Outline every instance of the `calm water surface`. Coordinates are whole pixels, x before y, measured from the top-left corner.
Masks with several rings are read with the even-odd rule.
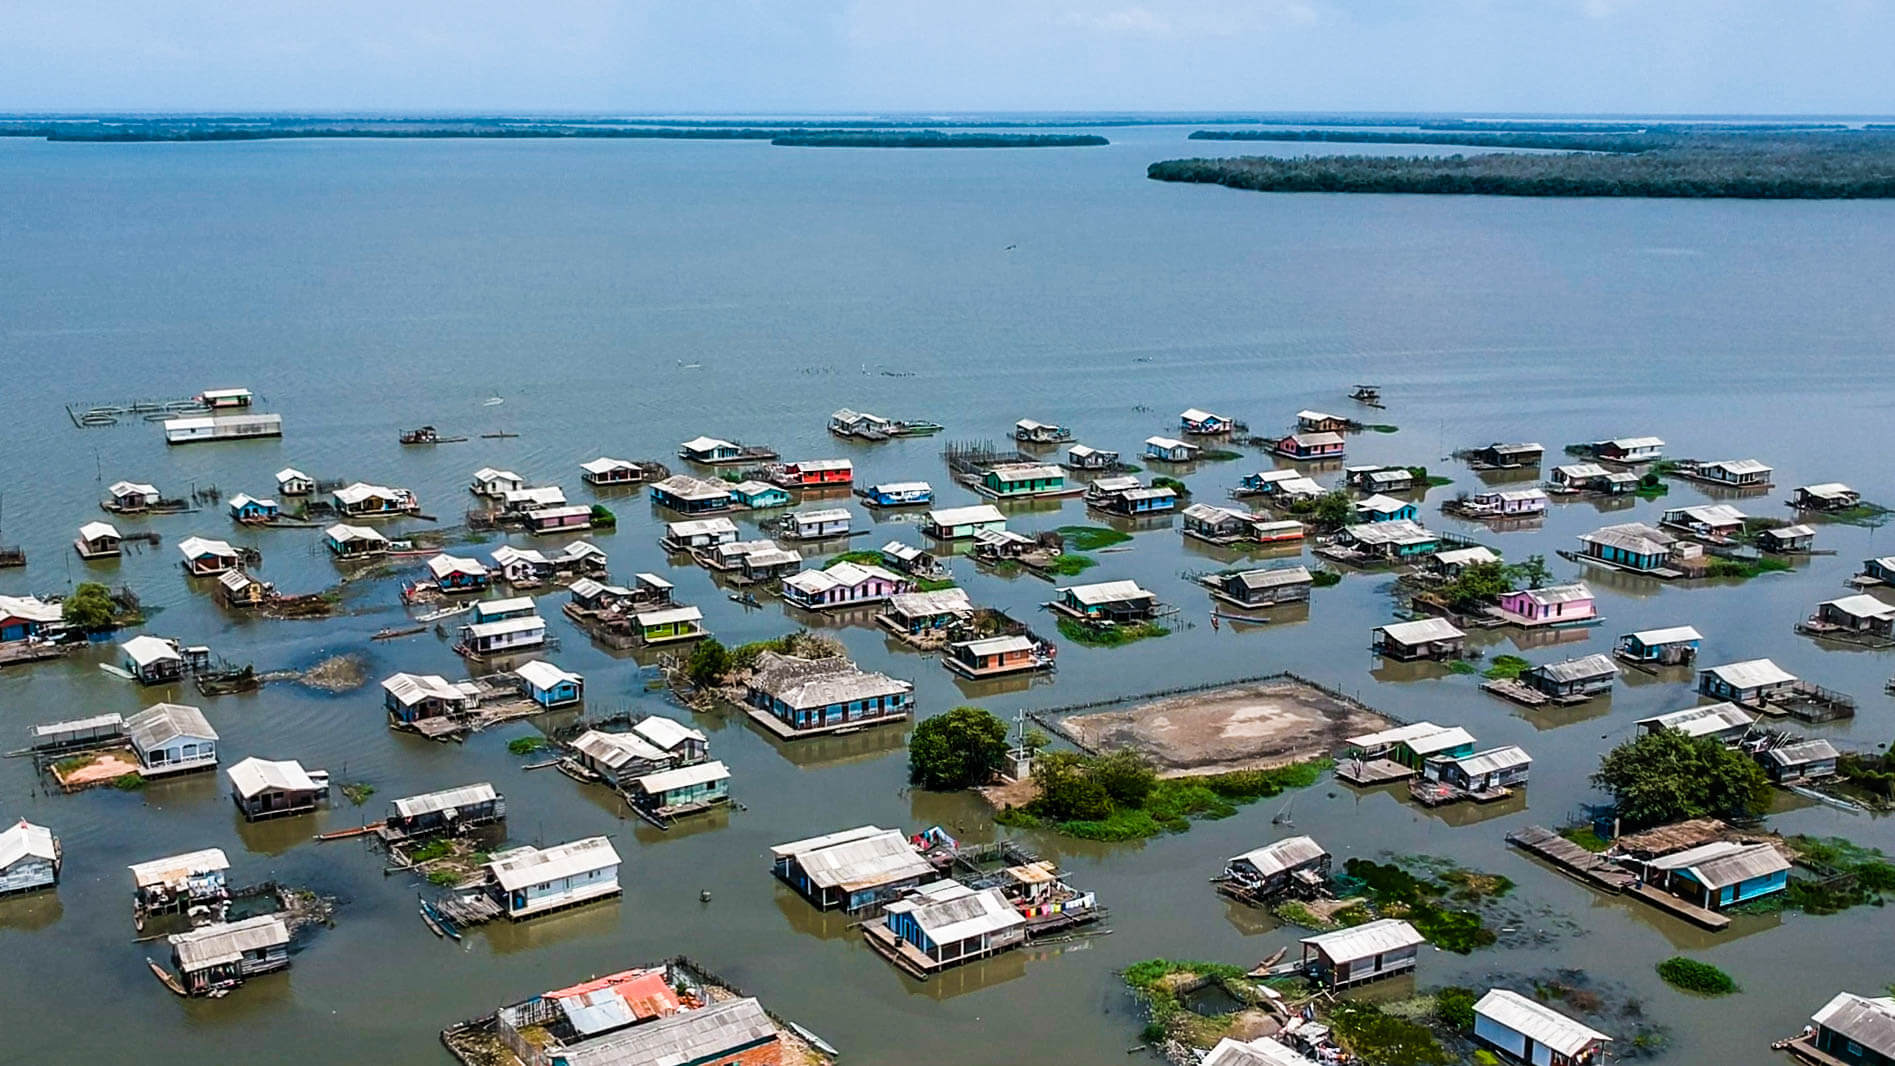
[[[1470,489],[1479,479],[1444,456],[1473,443],[1658,433],[1678,455],[1755,456],[1776,466],[1779,489],[1746,507],[1777,515],[1790,485],[1844,479],[1887,501],[1895,206],[1883,203],[1622,202],[1250,194],[1145,181],[1146,162],[1192,152],[1180,128],[1115,131],[1111,148],[998,152],[790,150],[743,142],[345,142],[104,146],[0,140],[0,410],[10,431],[0,462],[0,540],[26,545],[32,565],[0,574],[0,592],[57,592],[88,578],[128,584],[159,610],[148,628],[272,670],[361,651],[372,670],[459,673],[458,659],[432,636],[369,646],[367,635],[402,618],[390,580],[351,588],[349,616],[324,622],[252,621],[226,614],[177,570],[174,543],[194,531],[261,547],[266,577],[292,593],[328,586],[336,573],[310,531],[235,531],[219,511],[122,523],[162,534],[165,546],[88,567],[66,547],[113,479],[267,493],[278,467],[414,487],[433,514],[457,515],[471,470],[493,463],[586,498],[575,464],[600,454],[662,458],[698,432],[775,444],[788,458],[848,454],[865,481],[924,477],[943,487],[942,439],[999,438],[1020,416],[1070,423],[1083,441],[1128,452],[1194,404],[1277,427],[1304,406],[1344,410],[1352,382],[1382,383],[1398,434],[1354,437],[1350,460],[1430,463]],[[68,864],[58,895],[0,903],[0,995],[12,1017],[2,1061],[442,1063],[441,1026],[574,978],[687,952],[824,1036],[860,1064],[1123,1060],[1140,1027],[1113,971],[1154,954],[1251,963],[1298,934],[1219,900],[1204,883],[1228,855],[1276,838],[1280,800],[1166,839],[1114,847],[1034,840],[1111,906],[1113,934],[910,982],[768,876],[769,844],[863,822],[991,833],[966,798],[909,794],[898,730],[780,746],[738,719],[698,716],[748,808],[658,835],[559,774],[522,774],[504,747],[528,722],[446,746],[388,732],[374,687],[331,698],[286,685],[222,699],[130,687],[95,668],[102,655],[0,674],[0,729],[15,745],[31,723],[181,698],[205,706],[227,756],[293,757],[379,789],[368,806],[253,827],[236,817],[219,774],[123,793],[48,795],[24,759],[0,761],[0,817],[28,816],[61,834]],[[1327,782],[1294,797],[1289,816],[1340,856],[1426,852],[1508,875],[1520,883],[1510,947],[1422,958],[1422,986],[1576,967],[1635,996],[1672,1035],[1669,1063],[1757,1063],[1837,988],[1873,993],[1889,981],[1890,926],[1880,912],[1745,921],[1718,939],[1591,893],[1506,849],[1508,828],[1563,819],[1591,796],[1584,775],[1638,718],[1692,704],[1688,684],[1632,677],[1597,707],[1533,715],[1434,670],[1377,667],[1367,630],[1392,616],[1388,578],[1359,574],[1318,593],[1306,621],[1241,632],[1205,625],[1207,600],[1186,577],[1234,558],[1185,544],[1167,523],[1103,559],[1097,578],[1133,577],[1185,609],[1178,633],[1117,651],[1064,648],[1057,683],[1002,692],[961,690],[942,669],[859,625],[834,630],[862,663],[915,680],[923,716],[974,698],[1003,713],[1293,669],[1404,717],[1465,724],[1486,744],[1522,743],[1537,760],[1527,797],[1501,809],[1427,814],[1383,791],[1360,796]],[[623,901],[443,944],[414,918],[414,888],[360,843],[314,844],[311,834],[377,817],[385,799],[480,779],[507,792],[516,841],[612,834],[625,858]],[[208,845],[227,849],[239,881],[277,877],[342,897],[339,923],[298,954],[294,968],[217,1002],[178,1002],[148,976],[130,924],[126,863]],[[1589,575],[1607,623],[1529,659],[1605,650],[1617,632],[1695,623],[1710,663],[1761,655],[1863,701],[1856,720],[1821,732],[1863,747],[1895,734],[1884,654],[1823,649],[1790,628],[1889,539],[1871,530],[1824,526],[1818,546],[1838,551],[1744,586],[1685,588]],[[219,385],[248,385],[287,420],[284,440],[167,450],[154,426],[76,431],[63,403],[188,394]],[[661,518],[638,495],[614,497],[621,525],[600,538],[616,573],[667,571],[727,643],[790,629],[780,608],[745,613],[696,568],[671,566],[655,544]],[[634,659],[597,650],[556,612],[543,608],[564,643],[554,659],[587,675],[591,709],[666,709]],[[1659,503],[1614,510],[1560,504],[1540,529],[1485,536],[1511,558],[1551,552],[1605,522],[1655,518]],[[823,432],[840,405],[948,423],[945,438],[850,448]],[[1725,967],[1747,991],[1723,1002],[1690,999],[1658,983],[1651,965],[1680,950]],[[1776,825],[1895,848],[1892,823],[1796,803]],[[1050,589],[958,564],[975,600],[1028,614]],[[520,437],[404,451],[395,432],[421,423]],[[1201,498],[1217,498],[1262,457],[1190,471]],[[1026,531],[1085,520],[1071,502],[1016,513]]]

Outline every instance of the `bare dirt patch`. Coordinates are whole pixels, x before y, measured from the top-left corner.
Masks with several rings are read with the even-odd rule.
[[[1151,759],[1163,777],[1271,768],[1333,753],[1347,737],[1389,727],[1390,720],[1366,707],[1294,679],[1275,679],[1171,696],[1121,709],[1069,716],[1059,721],[1059,729],[1085,748],[1102,751],[1133,749]]]
[[[65,760],[53,766],[54,777],[63,788],[71,790],[112,783],[127,775],[140,774],[140,767],[132,753],[125,749],[113,749]]]

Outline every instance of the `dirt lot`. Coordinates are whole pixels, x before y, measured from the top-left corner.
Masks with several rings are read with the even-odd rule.
[[[1389,727],[1389,719],[1291,678],[1244,684],[1169,697],[1121,709],[1071,716],[1060,721],[1062,731],[1083,746],[1097,750],[1133,749],[1150,757],[1163,777],[1269,768],[1335,752],[1345,737]]]
[[[63,761],[54,766],[54,776],[64,789],[71,790],[110,783],[126,775],[137,775],[141,769],[130,749],[115,749]]]

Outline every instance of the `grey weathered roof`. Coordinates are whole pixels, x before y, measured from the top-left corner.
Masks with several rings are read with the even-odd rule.
[[[1295,836],[1278,841],[1231,858],[1230,862],[1247,861],[1265,876],[1291,869],[1325,856],[1327,852],[1309,836]]]
[[[1140,587],[1136,581],[1128,579],[1074,586],[1060,590],[1069,594],[1079,603],[1089,606],[1111,603],[1128,602],[1153,598],[1153,594]]]
[[[1470,776],[1529,766],[1532,759],[1522,747],[1509,745],[1474,753],[1453,761],[1461,770]]]
[[[465,697],[464,693],[441,676],[398,673],[382,681],[381,688],[404,706],[412,706],[430,698],[458,702]]]
[[[1247,588],[1258,589],[1312,583],[1314,578],[1305,566],[1297,565],[1285,567],[1255,569],[1244,571],[1235,576]]]
[[[1701,884],[1713,890],[1789,870],[1791,864],[1775,847],[1767,843],[1745,845],[1734,841],[1716,841],[1654,860],[1651,864],[1654,868],[1686,871]]]
[[[811,660],[764,651],[752,676],[751,685],[792,707],[807,708],[826,707],[834,704],[901,694],[912,690],[912,683],[862,670],[845,658]]]
[[[288,945],[290,937],[287,927],[277,915],[263,915],[236,922],[212,925],[168,937],[179,964],[187,973],[238,961],[245,952]]]
[[[268,791],[311,792],[322,791],[322,786],[295,760],[266,760],[250,756],[225,771],[234,788],[246,798]]]
[[[657,795],[677,789],[729,779],[731,775],[725,764],[720,761],[711,761],[657,772],[637,778],[634,784],[649,795]]]
[[[795,853],[796,860],[812,883],[821,887],[837,887],[851,891],[861,888],[926,876],[933,871],[932,865],[918,853],[899,829],[882,831]]]
[[[1580,541],[1615,548],[1637,554],[1655,554],[1665,552],[1677,543],[1677,538],[1659,529],[1640,523],[1623,523],[1604,527],[1579,537]]]
[[[1895,1057],[1895,997],[1864,997],[1843,991],[1833,998],[1812,1017],[1812,1021],[1884,1056]]]
[[[1270,1037],[1260,1037],[1244,1043],[1228,1037],[1220,1039],[1198,1066],[1316,1066],[1315,1061]]]
[[[1638,631],[1629,635],[1648,647],[1657,645],[1702,640],[1702,635],[1693,627],[1685,625]]]
[[[888,611],[892,614],[913,617],[927,616],[937,614],[965,614],[973,612],[971,601],[965,589],[955,587],[926,592],[898,593],[888,599]]]
[[[1637,724],[1642,726],[1670,728],[1691,736],[1703,736],[1734,728],[1747,727],[1755,721],[1754,717],[1732,703],[1723,702],[1714,704],[1684,709],[1640,720]]]
[[[635,759],[655,763],[666,761],[669,753],[639,735],[623,733],[609,733],[597,730],[588,730],[571,742],[571,747],[602,765],[616,769]]]
[[[908,912],[929,939],[938,944],[948,944],[1025,925],[1025,919],[1008,901],[999,887],[976,891],[968,886],[955,884],[952,888],[932,896],[890,904],[887,910],[892,913]]]
[[[440,812],[492,802],[499,797],[491,784],[483,782],[394,800],[392,805],[398,816],[406,818],[423,814]]]
[[[1551,605],[1590,600],[1594,598],[1593,593],[1586,584],[1580,582],[1570,584],[1538,588],[1525,590],[1522,594],[1539,605]]]
[[[141,888],[181,884],[193,876],[229,870],[230,865],[226,854],[219,848],[208,848],[130,865],[135,886]]]
[[[1408,544],[1428,542],[1438,539],[1436,535],[1411,519],[1397,519],[1388,521],[1347,526],[1345,531],[1350,538],[1361,544]]]
[[[563,1050],[560,1057],[566,1066],[678,1066],[724,1058],[725,1052],[776,1039],[777,1030],[756,999],[746,998],[726,1001],[635,1026]]]
[[[1895,616],[1895,607],[1867,594],[1857,594],[1825,602],[1819,606],[1827,607],[1857,618],[1887,618]]]
[[[1599,653],[1547,664],[1534,668],[1533,672],[1554,682],[1570,682],[1605,676],[1617,676],[1618,669],[1609,656]]]
[[[600,870],[617,867],[621,860],[609,839],[603,836],[594,836],[551,846],[544,849],[526,846],[495,853],[487,865],[496,883],[506,891]]]

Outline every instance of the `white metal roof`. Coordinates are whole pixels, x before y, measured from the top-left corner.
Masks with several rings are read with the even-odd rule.
[[[969,614],[974,609],[968,594],[964,589],[954,587],[930,592],[901,593],[890,597],[888,603],[888,613],[910,616],[919,616],[948,613],[955,614]]]
[[[228,502],[229,508],[233,511],[239,511],[249,504],[255,504],[261,507],[273,509],[278,505],[273,499],[255,497],[241,492],[232,496]]]
[[[1812,1016],[1812,1021],[1886,1057],[1895,1058],[1895,997],[1865,997],[1843,991],[1835,996]]]
[[[1248,588],[1258,589],[1303,584],[1313,582],[1313,575],[1306,567],[1299,565],[1283,567],[1261,568],[1244,571],[1236,575],[1239,581]]]
[[[928,512],[928,520],[938,526],[945,527],[1004,522],[1004,516],[997,507],[990,504],[979,504],[970,506],[932,510]]]
[[[1665,552],[1677,543],[1677,538],[1668,533],[1642,523],[1623,523],[1604,527],[1579,537],[1582,542],[1594,543],[1617,548],[1637,554],[1655,554]]]
[[[29,856],[50,861],[57,859],[59,852],[56,840],[50,829],[22,819],[4,831],[0,831],[0,872]]]
[[[287,467],[275,473],[275,478],[279,485],[294,481],[313,481],[307,474],[297,469]]]
[[[669,752],[649,742],[641,736],[627,733],[610,733],[589,729],[571,742],[573,748],[603,765],[616,769],[635,759],[651,762],[662,762],[669,758]]]
[[[93,521],[84,524],[79,529],[79,535],[87,541],[95,541],[103,537],[123,540],[122,536],[115,526],[107,522],[101,521]]]
[[[1378,628],[1388,637],[1400,643],[1413,645],[1427,642],[1463,638],[1465,634],[1445,619],[1436,617],[1387,624]]]
[[[700,436],[684,442],[680,445],[682,450],[694,452],[703,452],[726,448],[733,448],[737,446],[731,442],[717,438],[705,436]]]
[[[1727,504],[1710,504],[1669,508],[1663,514],[1663,521],[1674,522],[1686,519],[1710,527],[1724,527],[1741,525],[1748,516],[1738,508]]]
[[[150,484],[125,481],[118,481],[108,487],[108,492],[115,498],[120,498],[131,495],[150,496],[154,497],[160,495],[156,487]]]
[[[507,482],[518,483],[524,481],[520,475],[510,470],[506,470],[489,467],[483,467],[474,472],[472,480],[479,483],[498,482]]]
[[[1767,657],[1734,663],[1725,664],[1709,668],[1707,672],[1717,677],[1728,685],[1739,690],[1763,686],[1788,684],[1798,680],[1795,676],[1783,670]]]
[[[1057,465],[1041,463],[1001,463],[990,468],[988,472],[995,475],[1001,480],[1012,481],[1064,477],[1061,470]]]
[[[236,558],[237,552],[227,541],[216,539],[192,536],[179,541],[178,547],[181,553],[189,561],[206,555],[221,558]]]
[[[1730,729],[1749,726],[1755,722],[1754,717],[1732,703],[1723,702],[1714,704],[1684,709],[1640,720],[1638,725],[1673,729],[1691,736],[1704,736]]]
[[[723,482],[698,478],[687,474],[675,474],[660,481],[652,486],[652,491],[688,499],[712,499],[729,496],[729,486]]]
[[[1432,754],[1475,743],[1477,739],[1468,731],[1460,725],[1436,729],[1406,738],[1403,742],[1418,755],[1425,757]]]
[[[781,859],[833,846],[851,841],[863,839],[894,831],[871,825],[866,825],[772,846],[771,851],[774,858]]]
[[[1471,754],[1452,761],[1463,771],[1470,776],[1529,766],[1532,760],[1526,751],[1518,746],[1503,746]]]
[[[1699,883],[1714,890],[1788,870],[1792,865],[1777,848],[1767,843],[1745,844],[1732,841],[1716,841],[1654,860],[1649,864],[1660,869],[1683,870]]]
[[[1359,501],[1355,505],[1357,510],[1373,513],[1394,513],[1413,506],[1412,502],[1400,500],[1384,494],[1377,493]]]
[[[706,742],[705,734],[672,719],[660,716],[649,716],[636,723],[632,728],[632,732],[659,748],[672,752],[687,741]]]
[[[1033,646],[1032,640],[1022,634],[1021,635],[998,636],[960,642],[956,646],[964,647],[976,655],[992,655],[1031,650]]]
[[[1315,947],[1333,961],[1350,961],[1395,951],[1425,943],[1426,939],[1409,923],[1400,919],[1384,918],[1356,926],[1302,938],[1301,944]]]
[[[464,627],[465,632],[476,638],[480,638],[535,631],[543,632],[545,628],[545,621],[537,615],[525,616],[472,624]]]
[[[819,472],[841,470],[853,470],[853,464],[851,460],[844,458],[830,458],[828,459],[802,460],[794,464],[799,471],[814,471]]]
[[[402,495],[403,490],[362,482],[355,482],[334,491],[334,497],[345,504],[351,504],[361,502],[373,497],[392,498]]]
[[[1474,1005],[1475,1012],[1560,1054],[1570,1057],[1577,1054],[1594,1041],[1609,1042],[1611,1038],[1535,1000],[1504,989],[1492,989]]]
[[[1867,594],[1858,594],[1824,602],[1821,606],[1828,607],[1857,618],[1888,618],[1895,615],[1895,607]]]
[[[517,596],[476,602],[473,607],[474,617],[485,619],[501,615],[516,614],[523,611],[532,612],[536,608],[531,597]]]
[[[648,794],[656,795],[664,792],[730,779],[731,773],[722,761],[710,761],[649,774],[635,779],[636,786]]]
[[[1139,586],[1135,580],[1127,579],[1073,586],[1061,590],[1080,603],[1088,606],[1153,598],[1153,594]]]
[[[0,617],[12,616],[29,621],[47,623],[60,621],[63,617],[63,607],[59,604],[46,602],[34,596],[8,596],[0,595]]]
[[[563,489],[555,485],[546,485],[505,490],[502,494],[503,501],[509,505],[528,505],[538,508],[547,508],[561,506],[567,503]]]
[[[932,488],[930,483],[926,481],[883,482],[872,486],[872,491],[881,494],[895,494],[915,492],[931,492]]]
[[[714,518],[674,521],[667,524],[667,530],[672,539],[683,539],[697,536],[726,534],[735,535],[738,530],[734,522],[724,516]]]
[[[322,786],[315,781],[296,760],[266,760],[255,757],[249,757],[227,769],[227,774],[234,788],[245,797],[255,796],[265,791],[323,791]]]
[[[1013,906],[998,887],[976,890],[956,884],[959,891],[948,890],[929,897],[899,901],[888,906],[887,910],[892,913],[907,912],[929,939],[937,944],[950,944],[976,937],[1025,926],[1025,919]]]
[[[1714,467],[1723,469],[1727,472],[1734,474],[1757,473],[1770,473],[1772,468],[1756,459],[1738,459],[1736,460],[1721,460],[1705,464],[1706,467]]]
[[[1592,478],[1605,476],[1608,472],[1603,466],[1593,463],[1559,465],[1554,468],[1554,472],[1568,482],[1586,480]]]
[[[1613,439],[1603,443],[1617,447],[1623,450],[1634,450],[1663,447],[1665,443],[1663,439],[1653,436],[1639,436]]]
[[[487,865],[498,885],[506,891],[618,866],[621,860],[608,837],[595,836],[556,845],[543,849],[525,846],[494,854]]]
[[[1327,852],[1309,836],[1296,836],[1277,841],[1269,845],[1233,857],[1229,862],[1247,861],[1266,877],[1323,857]]]
[[[1483,546],[1475,546],[1466,548],[1448,550],[1435,553],[1435,559],[1445,565],[1470,565],[1497,561],[1500,557],[1490,549]]]
[[[1371,545],[1388,544],[1415,544],[1438,540],[1437,535],[1411,519],[1395,519],[1387,521],[1346,526],[1346,533],[1358,543]],[[1279,487],[1287,491],[1287,485]]]
[[[344,523],[337,523],[325,529],[325,535],[338,542],[344,543],[354,540],[361,540],[386,543],[387,538],[377,530],[369,527],[357,526]]]
[[[1192,451],[1200,450],[1197,445],[1171,438],[1160,436],[1151,436],[1143,442],[1148,446],[1167,451],[1177,450],[1181,448]]]
[[[1327,431],[1319,432],[1301,432],[1289,435],[1287,439],[1302,447],[1335,445],[1345,443],[1345,439],[1340,434]]]
[[[648,627],[687,622],[700,622],[703,617],[702,611],[696,606],[680,606],[670,608],[640,612],[635,615],[636,623],[642,627]]]
[[[1215,419],[1229,421],[1221,416],[1196,408],[1191,408],[1181,412],[1180,419],[1184,421],[1201,422],[1206,420]]]
[[[403,705],[410,706],[429,698],[457,701],[463,698],[462,692],[440,675],[423,675],[407,673],[398,673],[382,680],[381,687]]]
[[[218,848],[209,848],[129,865],[135,887],[141,888],[179,884],[193,876],[228,870],[230,865],[225,852]]]
[[[1616,676],[1619,671],[1612,658],[1600,652],[1542,665],[1531,671],[1554,681],[1565,682],[1608,676]]]
[[[1416,739],[1457,727],[1444,727],[1428,721],[1421,721],[1347,738],[1347,743],[1354,747],[1367,748],[1378,747]]]
[[[1702,640],[1702,635],[1693,627],[1684,625],[1659,628],[1634,632],[1630,636],[1646,646],[1653,646],[1674,643]]]
[[[181,659],[180,653],[171,642],[151,635],[140,635],[131,638],[120,645],[121,649],[127,657],[140,667],[148,666],[160,661]]]
[[[1793,766],[1838,759],[1839,753],[1830,741],[1821,738],[1806,740],[1772,749],[1765,753],[1768,759],[1780,766]]]
[[[798,524],[820,524],[838,521],[848,521],[852,513],[845,508],[827,508],[792,512],[788,517]]]
[[[473,575],[484,575],[488,573],[488,567],[474,559],[443,553],[429,559],[426,564],[431,573],[438,579],[447,577],[457,573]]]
[[[1203,503],[1197,503],[1186,507],[1183,512],[1184,516],[1197,521],[1215,525],[1228,521],[1239,521],[1249,518],[1247,514],[1234,510]]]
[[[530,685],[543,690],[551,688],[563,682],[582,684],[584,679],[581,675],[564,670],[551,663],[541,659],[533,659],[519,665],[513,672]]]
[[[1270,1037],[1260,1037],[1245,1043],[1228,1037],[1220,1039],[1198,1066],[1317,1066],[1315,1061]]]
[[[490,783],[482,782],[393,800],[392,805],[398,816],[407,818],[422,814],[442,812],[468,806],[491,802],[498,798],[498,794]]]
[[[625,469],[638,469],[638,465],[630,461],[608,457],[602,457],[580,464],[583,470],[596,474],[602,474]]]

